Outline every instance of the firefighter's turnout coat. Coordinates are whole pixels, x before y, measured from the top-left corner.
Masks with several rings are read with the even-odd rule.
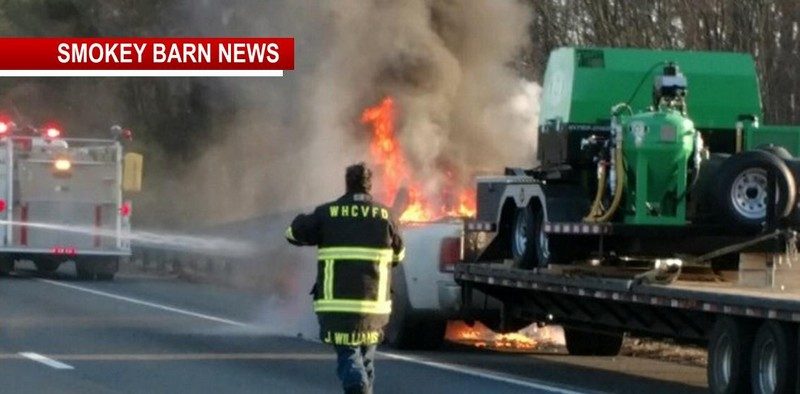
[[[339,345],[353,346],[377,344],[382,340],[384,326],[388,323],[391,308],[390,269],[402,260],[404,253],[403,242],[397,226],[386,207],[373,201],[369,194],[347,194],[336,200],[317,207],[311,214],[302,214],[296,217],[286,231],[286,239],[294,245],[318,246],[318,268],[316,282],[313,288],[314,308],[320,322],[320,337],[324,342]]]

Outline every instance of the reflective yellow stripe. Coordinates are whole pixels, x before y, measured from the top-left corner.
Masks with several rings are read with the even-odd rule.
[[[393,252],[391,249],[381,248],[347,247],[330,247],[328,248],[320,248],[318,251],[318,259],[321,260],[333,259],[338,260],[358,260],[381,261],[390,261],[393,257]]]
[[[329,300],[333,299],[334,268],[334,260],[326,260],[324,268],[323,288],[323,299]]]
[[[331,300],[318,300],[314,302],[314,308],[316,312],[332,312],[351,313],[374,314],[389,314],[391,311],[391,301],[379,301],[356,300],[340,300],[335,299]]]
[[[377,302],[387,301],[388,287],[388,281],[389,277],[388,268],[388,262],[380,262],[379,265],[379,274],[378,289]]]
[[[395,262],[399,262],[405,259],[405,253],[406,252],[405,248],[402,248],[401,251],[393,256],[393,261]]]
[[[285,233],[285,237],[290,240],[292,241],[296,241],[296,240],[293,235],[293,232],[291,227],[292,226],[288,227]]]

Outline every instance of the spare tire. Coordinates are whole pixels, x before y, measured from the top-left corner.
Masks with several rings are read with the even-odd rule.
[[[787,217],[793,210],[797,190],[794,176],[785,162],[773,154],[760,150],[745,152],[732,156],[723,163],[720,169],[716,191],[716,198],[718,213],[722,221],[734,225],[759,225],[765,221],[767,208],[767,171],[774,171],[777,183],[777,201],[775,209],[776,219]]]
[[[785,147],[773,144],[763,144],[756,147],[757,150],[762,150],[771,153],[779,158],[783,160],[792,160],[793,158],[792,154],[788,151]]]
[[[800,193],[800,159],[794,159],[790,160],[785,160],[785,162],[790,169],[794,176],[795,183],[798,188],[798,193]],[[800,197],[796,197],[794,206],[792,211],[787,218],[788,223],[795,226],[800,225]]]

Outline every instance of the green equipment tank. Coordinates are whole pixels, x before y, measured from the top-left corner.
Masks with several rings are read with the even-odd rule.
[[[608,166],[603,159],[598,161],[599,177],[597,194],[590,213],[585,219],[589,221],[600,222],[611,220],[621,211],[624,223],[652,225],[686,225],[688,177],[699,173],[703,141],[692,120],[687,117],[686,110],[687,80],[674,62],[666,63],[661,75],[655,77],[652,93],[652,105],[644,112],[634,114],[629,103],[620,103],[611,109],[611,138],[608,147]],[[609,177],[608,187],[613,197],[609,208],[604,207],[603,199],[607,173]]]
[[[625,162],[625,202],[623,209],[625,222],[636,224],[662,224],[681,225],[686,223],[686,203],[688,164],[693,154],[696,136],[694,124],[679,111],[671,108],[662,108],[656,111],[627,116],[621,119],[623,136],[623,155]]]

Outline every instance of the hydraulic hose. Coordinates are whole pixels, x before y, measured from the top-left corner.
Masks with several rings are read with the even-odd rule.
[[[613,160],[615,175],[615,188],[611,204],[606,210],[602,205],[602,198],[605,193],[606,175],[607,171],[602,170],[599,177],[598,191],[589,213],[584,219],[586,221],[596,223],[609,221],[615,215],[621,204],[625,179],[625,165],[622,147],[623,143],[623,132],[620,127],[615,133],[614,137],[615,143],[613,155]],[[623,110],[632,111],[629,105],[624,103],[613,106],[612,110],[612,130],[616,128],[616,116]]]
[[[622,144],[618,143],[615,149],[615,154],[616,158],[615,162],[616,184],[615,191],[611,205],[604,213],[604,214],[598,217],[593,217],[588,221],[595,222],[607,222],[613,217],[621,204],[625,180],[624,159],[622,149]]]
[[[607,222],[613,217],[621,204],[623,193],[625,171],[624,170],[624,160],[622,152],[622,146],[618,143],[615,149],[615,167],[616,181],[613,199],[611,204],[607,210],[602,210],[602,196],[604,193],[605,176],[601,174],[601,183],[598,187],[598,192],[589,214],[585,219],[585,221],[594,223]],[[602,174],[606,174],[604,170]]]
[[[592,220],[592,218],[601,216],[603,213],[603,208],[602,199],[605,193],[607,177],[607,169],[603,160],[598,163],[598,180],[597,191],[594,199],[589,213],[583,220],[590,221]]]

